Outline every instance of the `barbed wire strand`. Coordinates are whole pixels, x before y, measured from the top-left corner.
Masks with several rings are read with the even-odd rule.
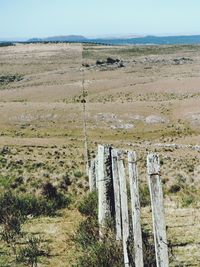
[[[84,157],[85,169],[87,176],[89,173],[89,161],[88,144],[87,127],[86,110],[86,106],[87,100],[86,102],[87,91],[85,87],[85,78],[84,67],[83,56],[84,48],[82,43],[81,63],[81,67],[82,85],[82,101],[83,121],[83,125],[84,143]]]

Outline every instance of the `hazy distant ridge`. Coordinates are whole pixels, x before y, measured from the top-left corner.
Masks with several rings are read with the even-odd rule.
[[[33,38],[28,40],[28,42],[82,42],[87,40],[87,38],[81,35],[69,35],[65,36],[55,36],[44,38]]]
[[[184,44],[200,44],[200,35],[193,35],[171,36],[122,36],[116,37],[116,36],[96,38],[87,38],[81,35],[66,35],[62,36],[55,36],[43,38],[32,38],[24,42],[34,42],[32,43],[41,42],[74,42],[85,43],[83,42],[91,43],[95,43],[113,45],[146,45],[150,44],[159,45],[163,45]],[[12,42],[18,42],[15,38]],[[2,42],[1,39],[0,42]]]

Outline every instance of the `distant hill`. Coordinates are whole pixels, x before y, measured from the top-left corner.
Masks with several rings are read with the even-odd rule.
[[[0,41],[16,43],[19,42],[25,43],[28,42],[36,43],[45,42],[72,42],[83,43],[85,42],[90,43],[94,43],[108,45],[162,45],[185,44],[185,45],[192,44],[200,44],[200,35],[194,35],[172,36],[153,36],[151,35],[147,36],[143,36],[129,35],[125,36],[121,35],[117,36],[108,36],[95,38],[90,37],[87,38],[81,35],[63,35],[59,36],[55,36],[43,38],[32,38],[27,40],[21,41],[22,39],[18,38],[18,42],[17,39],[13,39],[13,41],[10,37],[10,42],[6,38],[5,40],[1,38]]]
[[[65,36],[56,36],[44,38],[33,38],[28,40],[28,42],[82,42],[87,41],[87,38],[83,37],[85,36],[78,35],[69,35]]]
[[[40,38],[32,38],[27,41],[29,42],[42,42],[44,40]]]

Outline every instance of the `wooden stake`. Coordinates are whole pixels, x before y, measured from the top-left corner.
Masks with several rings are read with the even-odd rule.
[[[136,163],[136,153],[134,152],[128,152],[128,158],[129,178],[130,183],[131,201],[132,213],[133,233],[134,241],[135,261],[135,266],[138,267],[142,267],[144,266],[143,259],[142,240],[141,221],[140,203],[139,196],[138,179],[138,175]]]
[[[123,242],[124,262],[124,266],[127,267],[129,267],[129,260],[127,247],[128,243],[129,233],[129,225],[128,206],[127,191],[126,184],[126,180],[124,162],[123,153],[120,151],[118,151],[118,158],[117,156],[118,166],[119,178],[120,190],[121,208],[122,220],[122,224]]]
[[[96,164],[95,159],[92,159],[91,162],[89,169],[89,184],[90,192],[92,192],[96,190]]]
[[[117,156],[118,158],[118,153],[116,149],[113,149],[111,153],[112,161],[112,167],[113,185],[114,191],[115,209],[115,218],[116,236],[116,240],[122,240],[122,234],[121,215],[121,210],[120,193],[119,176],[118,167]]]
[[[96,190],[98,190],[98,156],[96,156],[95,161],[95,171],[96,185]]]
[[[99,230],[100,237],[103,237],[104,228],[106,225],[106,219],[110,218],[112,213],[111,208],[111,202],[112,194],[111,190],[112,184],[111,161],[111,148],[112,147],[99,145],[98,148],[98,219],[100,227],[100,232]]]
[[[148,179],[151,198],[152,212],[153,221],[154,237],[156,256],[157,267],[168,267],[169,265],[168,252],[168,248],[166,234],[166,229],[164,213],[163,194],[162,190],[162,186],[160,176],[160,165],[159,156],[155,154],[149,154],[147,157],[147,161]]]

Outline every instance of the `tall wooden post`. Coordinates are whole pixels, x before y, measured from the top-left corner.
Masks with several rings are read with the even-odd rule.
[[[98,190],[98,156],[96,156],[95,161],[95,172],[96,186],[96,190]]]
[[[126,179],[124,163],[124,157],[123,152],[119,151],[118,152],[118,158],[117,156],[118,166],[119,177],[120,191],[121,208],[122,220],[122,227],[123,245],[124,261],[124,265],[125,267],[129,267],[129,261],[127,245],[128,245],[129,231],[129,225],[128,206],[127,192],[126,183]]]
[[[161,181],[160,174],[160,163],[159,156],[155,154],[149,154],[147,157],[147,161],[148,179],[151,198],[152,212],[153,221],[154,237],[156,256],[157,267],[168,267],[169,265],[168,253],[168,249],[166,233],[166,227],[165,222],[164,211],[163,194]]]
[[[138,267],[142,267],[144,266],[143,259],[142,240],[141,221],[140,202],[139,197],[138,176],[137,168],[136,163],[136,153],[134,152],[128,152],[128,158],[129,178],[130,183],[131,201],[132,214],[133,232],[134,241],[135,261],[135,266]]]
[[[96,190],[96,164],[95,159],[92,159],[90,164],[89,171],[89,186],[90,192],[92,192]]]
[[[104,228],[106,225],[106,219],[110,218],[112,214],[112,200],[113,194],[112,189],[112,183],[111,162],[111,148],[112,147],[108,146],[99,145],[98,148],[98,219],[100,227],[100,231],[99,232],[101,238],[103,236]]]
[[[112,149],[111,155],[112,159],[112,167],[113,185],[114,191],[115,209],[115,218],[116,236],[116,240],[122,240],[122,232],[121,215],[121,206],[120,193],[119,174],[118,167],[118,163],[117,159],[118,157],[118,153],[116,149]]]

